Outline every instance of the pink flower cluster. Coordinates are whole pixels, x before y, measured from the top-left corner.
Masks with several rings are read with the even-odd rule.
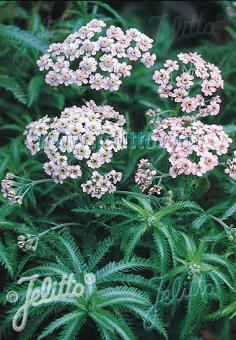
[[[114,170],[112,170],[103,176],[96,171],[93,172],[90,180],[89,180],[85,183],[81,185],[83,192],[85,192],[93,197],[100,199],[106,192],[111,193],[117,190],[115,184],[120,181],[121,181],[122,177],[122,173],[121,172],[117,172]]]
[[[63,84],[66,86],[73,84],[80,86],[87,84],[93,89],[98,90],[103,89],[113,91],[117,91],[122,83],[121,78],[130,76],[132,67],[129,63],[135,61],[139,60],[148,68],[152,67],[156,59],[155,54],[150,54],[149,50],[151,49],[153,40],[144,34],[133,28],[129,29],[125,32],[119,27],[111,26],[105,31],[105,35],[100,35],[106,25],[102,20],[93,19],[88,23],[77,31],[66,38],[63,43],[54,43],[49,46],[47,53],[42,56],[37,62],[40,71],[47,70],[48,72],[45,79],[46,83],[52,86],[57,86]]]
[[[151,186],[154,179],[157,174],[157,172],[154,168],[154,167],[148,159],[141,159],[138,164],[138,166],[137,170],[135,174],[135,181],[139,186],[142,192],[146,191]],[[161,192],[161,187],[158,185],[154,185],[149,189],[148,193],[152,195],[154,194],[158,194],[158,196]]]
[[[222,126],[214,125],[207,125],[199,121],[195,121],[194,117],[184,116],[183,117],[169,118],[163,120],[157,123],[157,125],[152,134],[151,138],[155,141],[159,141],[162,148],[166,149],[170,156],[168,161],[172,164],[169,170],[170,175],[174,178],[180,174],[201,176],[218,165],[218,156],[222,155],[227,153],[229,145],[232,141],[224,131]]]
[[[102,106],[97,106],[94,101],[90,101],[80,108],[75,106],[65,109],[61,114],[61,116],[51,119],[46,116],[28,125],[24,134],[26,135],[26,145],[33,155],[43,150],[50,161],[44,163],[44,169],[47,174],[53,178],[55,182],[63,183],[64,180],[68,178],[76,179],[82,176],[81,165],[86,164],[89,169],[97,169],[111,162],[113,154],[127,147],[127,141],[124,126],[125,122],[125,118],[108,105]]]
[[[232,179],[236,181],[236,151],[234,151],[234,157],[231,159],[227,160],[227,168],[225,169],[225,173],[229,175]]]
[[[18,194],[17,186],[17,182],[15,181],[14,180],[15,175],[11,173],[7,173],[6,177],[1,182],[1,190],[3,194],[4,197],[7,198],[10,204],[17,204],[21,205],[22,203],[22,196]]]
[[[220,111],[220,106],[221,100],[218,95],[214,95],[218,88],[224,88],[224,82],[222,78],[220,69],[213,64],[207,62],[199,54],[195,53],[181,53],[177,55],[178,60],[166,60],[162,69],[155,71],[153,79],[158,85],[158,93],[163,98],[171,98],[175,103],[180,103],[182,111],[188,113],[196,112],[197,116],[201,117],[205,117],[209,115],[217,115]]]

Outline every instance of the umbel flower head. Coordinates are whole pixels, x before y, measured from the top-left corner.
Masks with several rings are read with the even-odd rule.
[[[135,174],[135,182],[139,185],[142,192],[146,191],[149,188],[153,181],[157,172],[151,163],[148,159],[140,159],[139,163],[138,164],[137,170]]]
[[[80,177],[85,177],[94,170],[102,167],[111,162],[114,154],[115,153],[126,148],[127,144],[126,133],[124,128],[125,120],[124,116],[115,111],[111,106],[97,106],[93,100],[80,107],[74,106],[69,108],[65,108],[59,117],[50,119],[48,116],[42,118],[29,124],[24,133],[26,136],[26,145],[33,155],[40,151],[44,152],[48,159],[48,161],[44,163],[43,167],[46,173],[53,178],[56,183],[62,183],[66,178],[76,179]],[[113,184],[122,179],[119,172],[116,178],[116,173],[108,173],[106,178]],[[102,192],[111,191],[110,182],[107,188],[103,187]],[[81,166],[87,170],[83,175]]]
[[[24,251],[35,251],[37,249],[38,239],[38,238],[33,235],[27,234],[25,235],[19,235],[17,238],[18,242],[17,243],[19,247],[20,248]]]
[[[12,173],[7,173],[5,178],[1,181],[1,190],[3,194],[4,197],[7,198],[10,204],[17,204],[21,205],[22,203],[23,195],[21,189],[18,182],[15,179],[16,176]]]
[[[167,150],[169,154],[169,162],[171,163],[170,174],[173,178],[180,174],[201,176],[218,165],[218,158],[219,156],[227,153],[229,145],[232,141],[224,131],[222,126],[214,125],[207,125],[189,116],[182,116],[184,117],[167,118],[157,123],[156,127],[153,131],[151,138],[155,141],[159,141],[161,147]]]
[[[227,166],[225,170],[225,173],[229,175],[232,179],[236,181],[236,151],[234,151],[234,157],[232,159],[228,159],[227,162]]]
[[[140,188],[142,192],[144,192],[148,190],[148,194],[151,195],[160,195],[162,190],[161,181],[163,176],[164,175],[159,172],[161,171],[156,170],[151,162],[147,159],[140,159],[139,163],[138,164],[137,170],[135,174],[135,182],[137,183]],[[159,179],[158,184],[153,184],[154,179]]]
[[[158,93],[163,98],[169,98],[175,102],[180,104],[182,112],[193,113],[200,117],[205,117],[209,115],[217,115],[220,111],[220,106],[221,100],[219,96],[215,94],[218,88],[224,88],[224,82],[222,78],[220,69],[213,64],[206,62],[199,54],[195,53],[181,53],[177,55],[178,60],[166,60],[162,69],[155,71],[153,79],[158,85]]]
[[[132,28],[124,32],[120,27],[111,26],[105,30],[106,23],[101,20],[94,19],[74,33],[69,35],[62,43],[54,43],[49,46],[47,53],[42,56],[37,62],[40,71],[44,70],[48,71],[45,80],[50,86],[58,86],[62,84],[66,86],[73,84],[80,86],[87,84],[93,89],[98,90],[103,89],[113,91],[117,91],[122,83],[121,79],[130,76],[132,67],[131,62],[139,60],[148,68],[152,66],[156,59],[155,54],[150,54],[149,50],[151,49],[153,40],[136,29]]]

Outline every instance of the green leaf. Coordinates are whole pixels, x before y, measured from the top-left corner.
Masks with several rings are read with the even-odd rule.
[[[6,25],[0,24],[0,37],[8,41],[11,41],[24,47],[28,47],[33,48],[39,51],[44,53],[47,49],[47,44],[37,37],[35,36],[31,33],[21,29],[19,27],[15,26]]]
[[[14,269],[14,262],[10,254],[11,254],[11,250],[8,247],[4,246],[2,242],[0,240],[0,262],[7,270],[10,276],[13,277]]]
[[[27,104],[27,101],[26,96],[23,89],[19,83],[13,78],[7,75],[0,75],[0,87],[4,88],[7,90],[11,91],[17,100],[18,99],[21,103],[26,104]]]
[[[226,211],[221,219],[224,220],[225,220],[230,217],[236,213],[236,203],[235,203]]]
[[[39,97],[40,92],[42,85],[43,83],[44,85],[43,76],[41,75],[36,75],[30,80],[28,88],[28,105],[31,106]]]

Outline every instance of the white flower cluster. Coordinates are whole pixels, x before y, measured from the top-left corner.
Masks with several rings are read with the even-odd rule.
[[[190,279],[193,275],[197,275],[200,274],[201,270],[201,266],[199,264],[192,262],[189,265],[189,271],[188,278]]]
[[[127,142],[125,130],[123,126],[126,122],[124,116],[115,111],[111,106],[97,106],[94,101],[89,101],[84,106],[80,107],[73,106],[64,110],[59,117],[51,119],[46,116],[29,124],[24,133],[26,136],[26,145],[33,155],[42,150],[47,156],[49,161],[44,164],[44,169],[47,174],[53,178],[55,182],[63,183],[64,180],[68,178],[76,179],[82,176],[81,165],[86,165],[90,169],[97,169],[112,161],[113,154],[127,147]],[[107,175],[114,184],[116,182],[113,178],[114,174],[112,172]]]
[[[20,249],[25,252],[26,251],[35,251],[37,248],[37,239],[31,235],[27,234],[28,235],[19,235],[17,238],[18,242],[17,243]]]
[[[105,31],[105,35],[101,35],[106,25],[102,20],[93,19],[88,23],[77,31],[66,38],[63,43],[52,43],[49,47],[47,53],[42,56],[37,62],[40,71],[47,70],[48,72],[45,79],[46,83],[52,86],[58,86],[62,84],[66,86],[73,84],[80,86],[87,84],[93,89],[98,90],[103,89],[113,91],[117,91],[122,83],[121,78],[130,76],[132,67],[129,63],[135,61],[139,60],[148,68],[152,67],[156,59],[155,54],[150,54],[149,50],[151,49],[153,40],[144,34],[133,28],[129,29],[125,32],[119,27],[111,26]]]
[[[117,186],[113,185],[122,180],[122,173],[120,172],[116,172],[115,170],[111,170],[110,172],[104,175],[99,174],[96,170],[93,172],[90,180],[89,180],[85,183],[81,185],[83,191],[87,193],[93,197],[100,199],[106,192],[111,193],[115,191]]]

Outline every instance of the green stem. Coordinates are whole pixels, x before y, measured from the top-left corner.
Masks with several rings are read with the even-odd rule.
[[[43,179],[41,180],[33,181],[31,185],[33,187],[35,185],[47,182],[54,182],[54,180],[52,179]]]
[[[220,219],[215,216],[211,215],[210,216],[211,218],[219,223],[225,230],[229,231],[230,229],[230,227]]]
[[[50,231],[59,229],[64,227],[78,225],[78,223],[72,222],[67,222],[69,223],[65,223],[58,225],[57,225],[44,231],[37,235],[37,238],[39,238],[43,236],[49,232]]]

